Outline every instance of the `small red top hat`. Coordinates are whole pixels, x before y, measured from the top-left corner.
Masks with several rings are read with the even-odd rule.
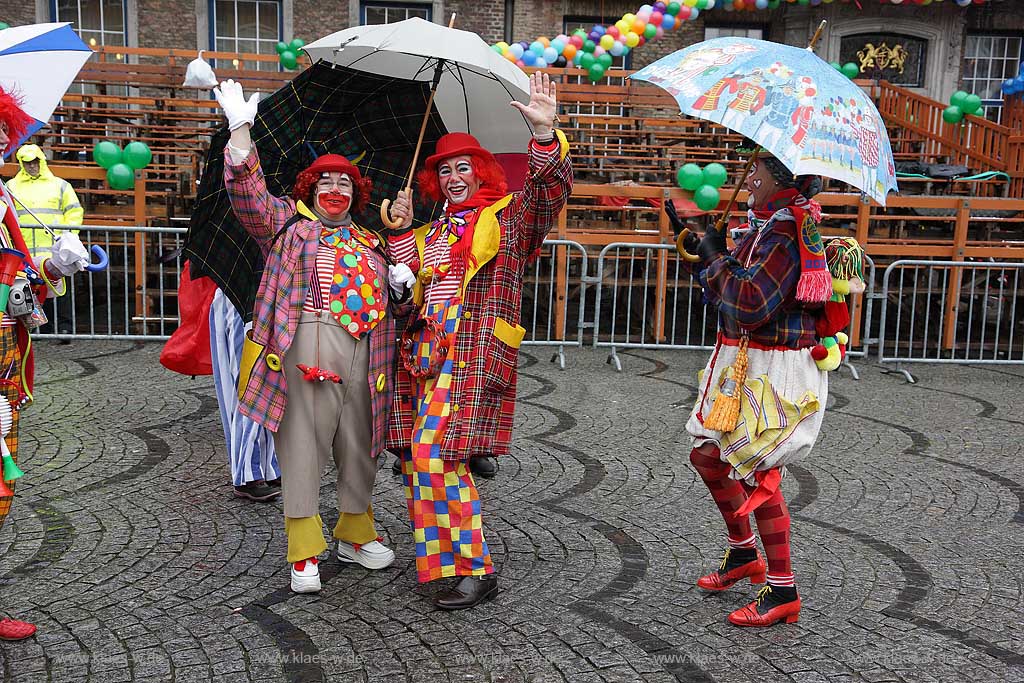
[[[468,133],[455,132],[444,135],[437,141],[435,154],[427,158],[424,164],[424,168],[436,173],[436,166],[445,159],[456,156],[465,155],[476,155],[489,164],[497,164],[495,157],[488,151],[481,147],[477,139]]]

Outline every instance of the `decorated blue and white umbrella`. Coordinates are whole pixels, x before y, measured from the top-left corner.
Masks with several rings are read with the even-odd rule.
[[[701,42],[668,55],[633,74],[631,78],[656,84],[673,96],[684,114],[715,122],[753,140],[785,164],[795,175],[812,174],[840,180],[857,188],[884,206],[887,192],[897,190],[894,160],[884,123],[873,102],[858,85],[814,54],[811,48],[801,48],[748,38],[726,37]]]
[[[68,23],[45,23],[6,28],[0,32],[0,87],[20,100],[22,110],[36,121],[26,132],[25,138],[33,134],[47,123],[69,87],[93,52],[79,37]],[[10,149],[15,149],[24,140],[19,140]]]

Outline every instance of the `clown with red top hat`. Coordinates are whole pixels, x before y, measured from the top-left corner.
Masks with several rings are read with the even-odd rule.
[[[321,590],[317,558],[327,547],[318,510],[321,473],[331,459],[337,468],[338,522],[333,531],[339,560],[381,570],[394,562],[394,553],[382,543],[374,523],[371,496],[392,400],[395,352],[392,304],[405,296],[416,278],[405,264],[389,265],[382,237],[353,223],[352,214],[360,212],[369,202],[371,183],[345,156],[325,154],[297,176],[290,198],[270,196],[250,134],[257,110],[257,95],[246,100],[239,84],[227,80],[214,90],[227,118],[231,136],[225,151],[224,183],[236,218],[262,248],[265,265],[253,313],[253,328],[244,348],[239,381],[240,411],[273,432],[280,467],[292,591],[305,593]]]
[[[439,608],[452,610],[471,607],[497,594],[497,579],[482,528],[481,504],[467,460],[478,454],[507,455],[511,437],[516,385],[516,361],[525,330],[519,325],[524,271],[531,256],[540,248],[572,190],[572,172],[565,135],[553,128],[556,110],[555,86],[545,74],[532,75],[530,104],[513,103],[532,126],[534,136],[529,145],[529,167],[523,190],[508,194],[505,176],[494,156],[469,133],[456,132],[443,136],[417,176],[419,191],[431,200],[446,202],[442,216],[413,230],[410,195],[402,191],[391,210],[404,228],[389,240],[388,251],[394,260],[416,266],[414,298],[419,314],[407,326],[398,349],[401,360],[387,447],[401,453],[404,484],[416,548],[417,577],[421,583],[451,577],[457,581],[434,600]]]
[[[6,519],[13,501],[15,480],[22,475],[16,464],[18,449],[18,429],[20,412],[32,399],[34,357],[29,332],[46,320],[37,313],[25,314],[8,306],[8,296],[14,286],[43,302],[48,291],[60,297],[67,291],[63,278],[83,270],[89,263],[88,253],[76,235],[69,232],[61,233],[54,241],[52,255],[37,266],[33,261],[19,228],[13,198],[1,183],[0,212],[2,219],[0,230],[0,429],[3,433],[4,481],[0,487],[0,528]],[[21,109],[19,100],[0,88],[0,150],[6,156],[24,138],[32,119]],[[35,625],[4,617],[0,622],[0,640],[20,640],[35,634]]]

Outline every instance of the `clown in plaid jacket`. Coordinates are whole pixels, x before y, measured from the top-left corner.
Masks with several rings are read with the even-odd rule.
[[[323,226],[314,213],[300,201],[272,196],[267,189],[255,147],[240,164],[235,164],[225,149],[225,184],[233,210],[241,224],[259,243],[264,254],[265,265],[253,312],[252,340],[264,348],[254,365],[240,401],[241,412],[272,431],[277,432],[287,404],[287,380],[279,362],[291,346],[315,265],[318,242],[316,238]],[[371,393],[373,420],[372,455],[377,455],[384,447],[394,374],[395,328],[392,316],[387,314],[370,333],[369,369],[367,379]],[[386,274],[388,270],[385,256],[375,249],[366,249],[366,253],[376,273]],[[303,217],[278,237],[278,232],[297,213]],[[380,291],[388,306],[389,288],[385,285]]]
[[[455,350],[450,398],[452,415],[440,450],[445,460],[462,460],[480,454],[507,455],[511,439],[516,388],[518,351],[525,332],[520,325],[523,277],[528,262],[541,246],[572,190],[572,170],[567,139],[559,130],[552,144],[529,143],[529,171],[522,190],[508,195],[480,211],[471,247],[472,263],[465,275],[462,316],[454,340]],[[415,411],[411,377],[400,365],[386,447],[396,451],[409,447]],[[424,245],[431,223],[414,230],[419,264],[423,264]],[[422,287],[418,282],[413,294],[417,304],[423,303]]]

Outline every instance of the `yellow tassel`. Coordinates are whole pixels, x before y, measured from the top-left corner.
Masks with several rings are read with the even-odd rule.
[[[740,399],[746,376],[748,359],[747,350],[748,337],[742,336],[736,358],[726,378],[723,379],[711,411],[704,421],[705,428],[715,431],[732,432],[738,425],[740,413]]]

